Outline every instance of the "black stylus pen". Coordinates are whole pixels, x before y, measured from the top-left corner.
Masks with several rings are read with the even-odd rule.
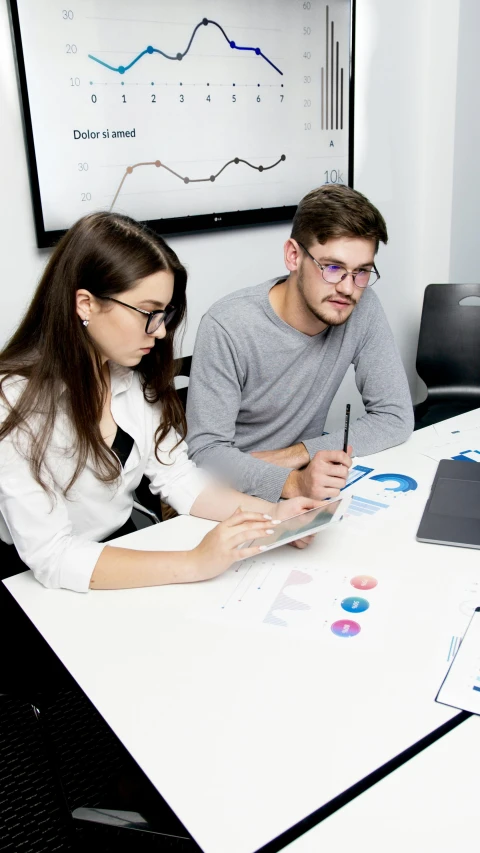
[[[346,453],[348,448],[349,427],[350,417],[350,408],[351,408],[350,404],[346,404],[345,420],[344,433],[344,439],[343,452]]]

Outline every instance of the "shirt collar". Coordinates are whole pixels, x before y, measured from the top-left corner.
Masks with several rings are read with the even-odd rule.
[[[133,379],[134,372],[131,368],[125,367],[113,362],[109,362],[110,375],[111,379],[111,396],[113,397],[129,389],[131,386]],[[58,396],[62,396],[67,390],[66,384],[62,381]]]
[[[128,390],[131,386],[133,379],[134,372],[131,368],[125,367],[113,362],[109,362],[109,366],[111,379],[111,396],[114,397],[123,392]]]

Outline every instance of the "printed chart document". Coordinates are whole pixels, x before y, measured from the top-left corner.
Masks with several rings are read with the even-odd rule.
[[[417,490],[418,484],[414,478],[404,472],[381,471],[359,464],[357,464],[350,469],[345,487],[342,491],[342,496],[350,499],[345,509],[345,517],[365,520],[368,518],[383,517],[385,510],[390,510],[394,507],[401,510],[409,496]]]
[[[442,436],[445,440],[441,443],[431,446],[422,451],[423,454],[437,461],[444,459],[450,459],[469,462],[480,462],[480,428],[475,428],[471,429],[453,429],[448,433],[445,432]]]
[[[344,564],[337,554],[334,566],[329,556],[332,541],[336,541],[335,525],[331,525],[316,537],[320,550],[308,549],[300,553],[288,546],[237,563],[203,590],[196,590],[195,614],[223,623],[236,623],[255,630],[314,634],[330,643],[336,638],[353,640],[356,645],[369,643],[384,632],[390,597],[394,594],[388,564],[371,572],[370,548],[364,547],[352,563],[350,551]],[[408,510],[409,500],[419,485],[410,474],[377,470],[361,464],[351,467],[345,489],[341,494],[344,499],[343,537],[347,538],[358,532],[357,527],[371,526],[375,519],[380,526],[383,518],[392,517],[397,520]],[[181,606],[185,612],[185,594]]]
[[[434,431],[442,438],[454,438],[460,434],[480,427],[480,409],[478,409],[437,423],[433,425]]]
[[[438,702],[480,715],[480,607],[476,607],[456,655],[437,696]]]

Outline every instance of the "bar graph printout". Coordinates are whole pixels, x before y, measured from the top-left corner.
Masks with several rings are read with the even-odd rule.
[[[286,546],[237,564],[222,576],[215,579],[215,597],[210,592],[202,614],[226,622],[238,622],[264,630],[309,632],[340,640],[357,638],[362,642],[379,631],[387,615],[386,605],[391,585],[388,571],[371,571],[358,559],[342,567],[334,566],[322,555],[317,557],[308,549],[299,553],[292,547]],[[355,524],[368,525],[378,515],[387,519],[395,507],[396,517],[408,503],[418,484],[410,474],[378,471],[369,466],[358,464],[351,468],[345,489],[342,494],[345,499],[345,518],[340,523],[345,536],[349,536],[349,526],[355,518]]]
[[[370,566],[368,549],[360,540],[354,556],[339,562],[336,558],[332,561],[332,548],[315,552],[313,548],[298,552],[288,545],[271,553],[240,562],[210,583],[197,590],[192,605],[192,616],[217,623],[233,625],[279,637],[292,634],[342,650],[346,648],[379,652],[386,637],[394,633],[407,654],[415,655],[415,649],[410,647],[408,613],[410,618],[425,622],[431,648],[432,670],[437,672],[440,681],[461,646],[462,638],[475,608],[480,606],[480,577],[473,574],[453,579],[449,573],[439,582],[432,582],[432,577],[422,580],[414,564],[405,563],[401,571],[392,572],[390,564]],[[347,518],[341,525],[345,536],[349,536],[349,522]]]
[[[449,629],[446,633],[444,650],[446,662],[451,665],[461,645],[462,641],[476,608],[480,606],[480,572],[451,582],[448,597],[451,604],[451,613],[448,621]]]
[[[353,568],[330,568],[321,561],[302,554],[302,560],[298,559],[295,549],[287,547],[237,564],[215,581],[218,590],[213,603],[210,597],[209,616],[223,623],[237,622],[265,631],[285,633],[285,631],[306,632],[324,636],[331,641],[354,638],[363,632],[369,634],[376,623],[377,629],[383,617],[381,605],[382,589],[389,587],[380,578]]]
[[[458,651],[437,696],[438,702],[474,713],[480,714],[480,607],[476,607],[473,613]]]
[[[451,459],[459,461],[472,462],[480,462],[480,427],[468,429],[453,429],[449,432],[445,431],[442,436],[443,440],[425,449],[423,454],[437,461],[444,459]]]
[[[402,507],[412,494],[417,490],[418,484],[416,480],[408,474],[388,471],[382,472],[369,467],[358,464],[353,466],[350,470],[346,485],[342,491],[345,498],[349,497],[350,501],[346,513],[347,517],[366,519],[384,515],[385,511],[394,507],[401,512]]]

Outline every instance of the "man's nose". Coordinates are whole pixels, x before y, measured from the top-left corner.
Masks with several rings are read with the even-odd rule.
[[[336,291],[346,296],[351,296],[355,290],[355,286],[354,282],[353,273],[347,273],[346,277],[336,285]]]

